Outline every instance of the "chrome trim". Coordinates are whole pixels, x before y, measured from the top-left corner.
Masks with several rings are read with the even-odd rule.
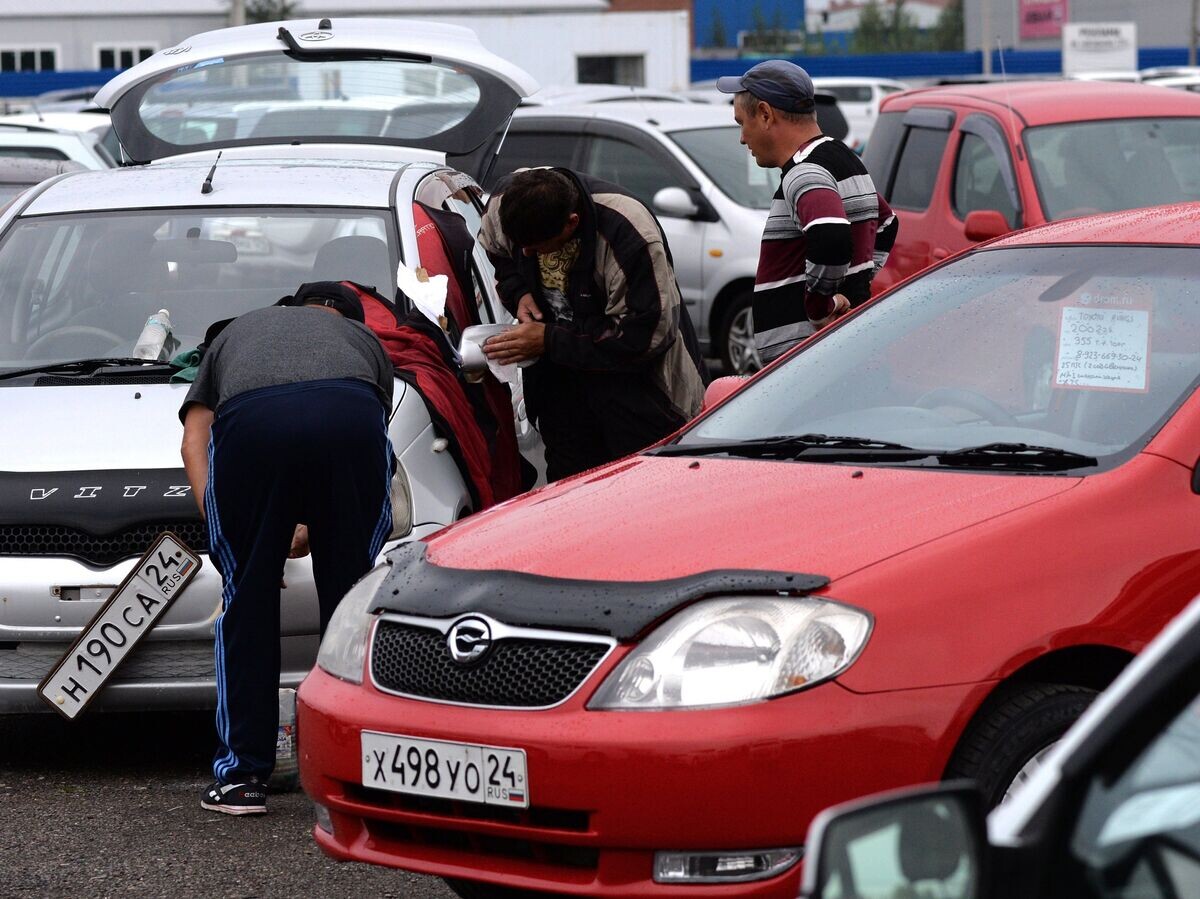
[[[465,613],[448,618],[431,618],[392,613],[381,613],[370,631],[367,656],[367,670],[372,686],[382,693],[421,702],[470,708],[504,711],[531,711],[552,709],[563,705],[576,695],[609,658],[618,643],[613,637],[547,629],[510,626],[483,614]],[[493,645],[502,640],[512,638],[607,645],[606,651],[597,661],[589,673],[584,676],[577,687],[555,704],[539,706],[490,705],[442,700],[400,692],[381,686],[374,676],[373,654],[379,622],[386,621],[437,631],[445,638],[452,627],[465,618],[476,618],[487,622],[492,632]]]

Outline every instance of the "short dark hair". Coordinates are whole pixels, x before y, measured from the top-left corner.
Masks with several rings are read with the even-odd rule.
[[[521,247],[537,244],[559,235],[566,227],[570,215],[578,210],[579,202],[579,191],[570,177],[553,169],[532,169],[516,173],[502,193],[500,212],[501,227],[508,239]]]

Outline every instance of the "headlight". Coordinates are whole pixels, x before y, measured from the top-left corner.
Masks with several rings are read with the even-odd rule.
[[[413,523],[412,489],[404,466],[400,461],[396,459],[394,472],[390,484],[392,519],[392,529],[387,540],[392,541],[405,537],[411,532]]]
[[[589,704],[589,708],[622,710],[688,708],[736,704],[768,699],[834,678],[853,663],[867,641],[873,623],[867,613],[836,603],[814,598],[755,598],[708,599],[686,608],[662,624],[609,675]]]
[[[334,611],[321,643],[317,658],[317,665],[329,674],[355,684],[361,683],[365,658],[367,639],[374,616],[366,611],[390,569],[389,563],[381,563],[359,580],[348,592]]]

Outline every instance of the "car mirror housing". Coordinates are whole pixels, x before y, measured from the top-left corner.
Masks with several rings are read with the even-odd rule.
[[[991,892],[986,878],[989,856],[982,796],[972,783],[956,782],[903,790],[838,806],[822,812],[810,826],[802,892],[803,899],[831,899],[835,897],[921,895],[932,886],[938,895],[963,899],[987,899]]]
[[[662,215],[678,218],[692,218],[698,215],[701,211],[699,206],[684,188],[678,187],[667,187],[659,190],[652,199],[652,205],[655,212]]]
[[[1005,235],[1013,230],[1002,213],[996,210],[975,210],[967,214],[964,224],[964,232],[966,239],[979,242]]]
[[[707,387],[703,396],[702,410],[708,410],[721,402],[738,389],[749,379],[745,376],[724,376],[714,379]]]

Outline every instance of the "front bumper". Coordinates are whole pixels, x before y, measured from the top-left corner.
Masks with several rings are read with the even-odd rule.
[[[827,806],[880,790],[939,778],[945,764],[953,721],[973,687],[959,686],[864,695],[830,684],[765,703],[705,711],[637,712],[587,712],[586,700],[619,659],[610,657],[579,694],[553,710],[510,711],[454,706],[388,696],[368,684],[351,686],[316,668],[301,687],[298,705],[301,777],[307,794],[330,811],[334,832],[313,828],[318,845],[334,859],[370,862],[440,876],[571,895],[709,897],[793,897],[798,893],[799,866],[766,882],[722,885],[661,885],[652,880],[654,851],[765,849],[802,845],[812,816]],[[361,786],[360,730],[525,749],[527,756],[531,808],[515,810],[407,796]]]

